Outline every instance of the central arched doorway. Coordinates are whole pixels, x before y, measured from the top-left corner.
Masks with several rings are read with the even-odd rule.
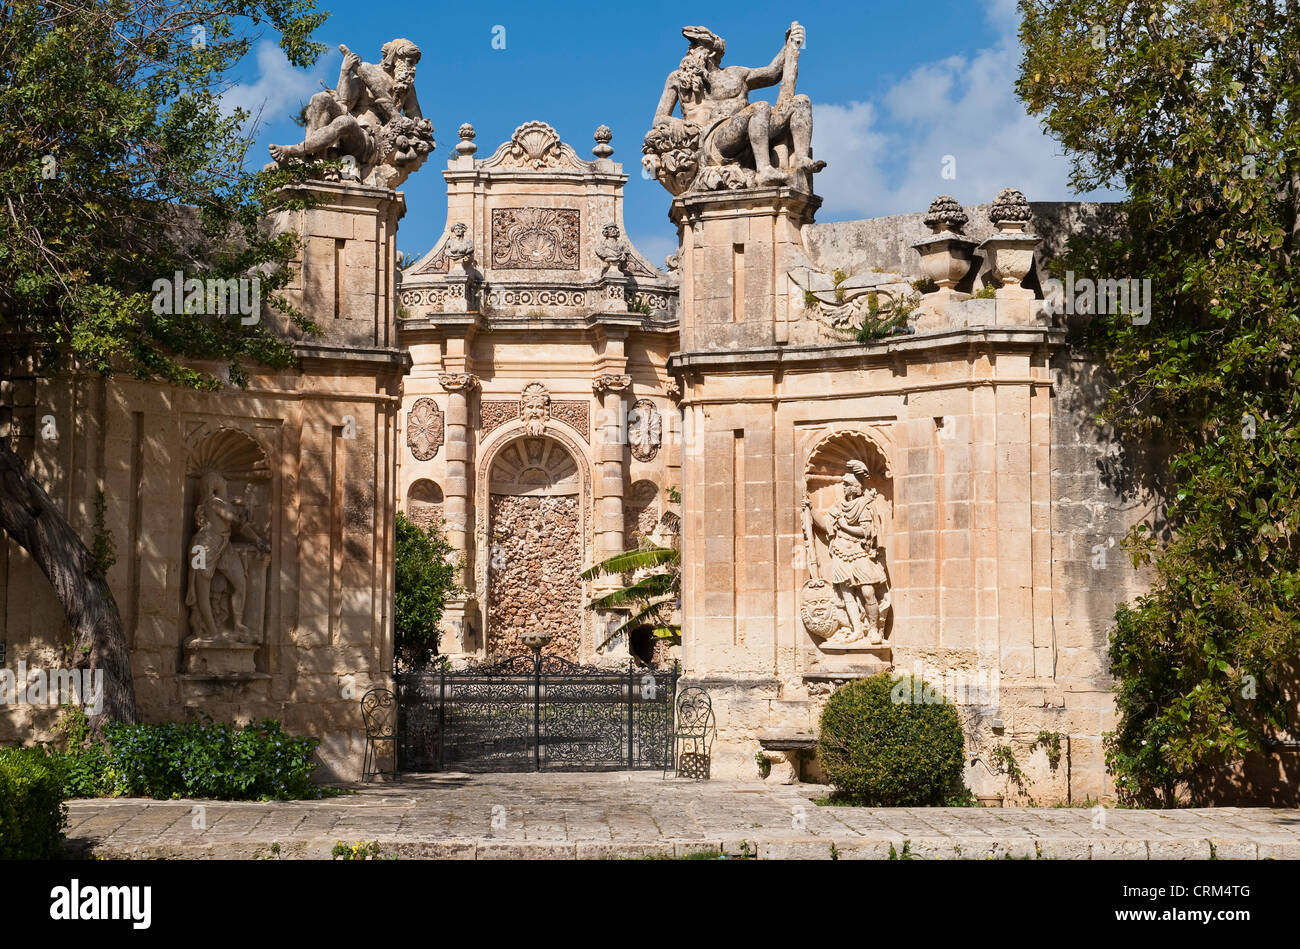
[[[561,442],[546,436],[522,436],[508,443],[495,454],[488,473],[487,618],[486,652],[491,658],[530,653],[518,638],[522,631],[543,629],[553,634],[546,653],[578,661],[583,631],[583,586],[580,576],[585,553],[581,479],[576,459]]]

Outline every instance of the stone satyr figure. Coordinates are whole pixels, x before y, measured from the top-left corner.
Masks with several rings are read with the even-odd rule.
[[[870,644],[881,644],[883,637],[883,603],[887,601],[887,576],[876,556],[880,527],[875,505],[877,493],[865,484],[868,474],[867,466],[859,461],[849,461],[847,473],[842,478],[842,496],[825,515],[812,512],[812,525],[828,539],[830,562],[825,578],[833,584],[849,618],[850,629],[846,637],[842,631],[831,638],[829,643],[853,643],[868,635]],[[804,507],[811,510],[811,499],[805,497]]]
[[[601,274],[602,278],[612,269],[618,272],[622,272],[626,266],[629,254],[626,246],[620,238],[620,230],[616,224],[611,223],[605,225],[602,230],[603,238],[595,244],[595,254],[603,263]]]
[[[225,631],[219,628],[213,613],[212,581],[219,573],[228,585],[230,625],[237,641],[245,641],[249,632],[243,621],[244,606],[248,580],[244,564],[232,543],[232,535],[239,534],[253,542],[261,553],[269,553],[269,545],[248,525],[246,505],[240,500],[231,501],[227,497],[227,483],[219,472],[209,471],[201,478],[199,499],[195,508],[195,533],[191,546],[190,574],[186,602],[191,611],[191,630],[200,637],[216,640],[225,638]]]
[[[383,45],[380,65],[365,63],[345,45],[339,47],[344,57],[336,89],[314,94],[306,109],[306,137],[298,145],[270,145],[269,150],[276,163],[283,164],[292,160],[333,158],[352,159],[361,182],[393,188],[421,165],[434,147],[432,124],[422,116],[414,87],[415,69],[422,52],[412,41],[398,38]]]
[[[811,157],[812,107],[808,96],[795,94],[799,53],[805,41],[805,29],[795,21],[786,33],[786,43],[768,67],[721,67],[726,42],[705,27],[691,26],[681,30],[691,44],[678,69],[669,75],[643,148],[645,168],[676,195],[692,187],[701,190],[789,185],[811,192],[811,175],[826,166]],[[750,91],[781,84],[776,104],[749,101]],[[681,120],[672,114],[679,104],[682,112]]]

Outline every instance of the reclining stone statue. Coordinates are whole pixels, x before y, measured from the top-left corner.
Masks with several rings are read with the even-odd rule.
[[[756,187],[789,186],[811,193],[811,176],[826,165],[811,158],[812,106],[808,96],[795,94],[799,54],[805,40],[805,30],[797,21],[787,30],[785,45],[769,65],[761,68],[721,67],[726,42],[705,27],[689,26],[682,30],[690,45],[677,70],[668,75],[651,131],[645,136],[643,166],[675,196],[690,190],[740,189]],[[749,91],[781,84],[776,103],[749,102]],[[679,104],[683,117],[679,119],[672,113]]]
[[[346,46],[339,45],[344,57],[336,89],[314,94],[306,108],[306,134],[303,142],[295,145],[270,145],[269,152],[278,165],[301,160],[342,159],[362,183],[392,188],[399,185],[422,164],[435,146],[432,123],[422,116],[414,86],[415,71],[422,52],[412,41],[398,38],[383,45],[380,64],[365,63]]]

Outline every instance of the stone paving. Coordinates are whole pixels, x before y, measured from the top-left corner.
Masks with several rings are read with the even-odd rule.
[[[403,858],[616,858],[681,857],[696,850],[739,857],[822,859],[889,859],[891,855],[933,859],[1036,858],[1053,859],[1300,859],[1300,810],[1227,808],[1156,811],[1072,808],[866,808],[815,805],[828,789],[822,786],[687,781],[643,773],[406,776],[399,782],[356,786],[355,794],[318,801],[270,803],[109,799],[70,801],[68,837],[71,852],[106,858],[328,858],[335,842],[377,841],[382,855]]]

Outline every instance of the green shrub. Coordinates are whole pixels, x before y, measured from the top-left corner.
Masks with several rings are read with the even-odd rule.
[[[233,800],[303,799],[323,797],[323,790],[311,782],[318,739],[286,735],[279,723],[269,719],[242,727],[205,718],[192,722],[130,725],[111,722],[105,725],[103,742],[92,741],[83,711],[69,707],[59,722],[67,750],[50,754],[59,763],[66,797],[117,795],[140,796],[164,799],[187,797]]]
[[[397,663],[403,668],[419,668],[430,662],[438,651],[439,625],[447,600],[459,593],[452,549],[438,527],[423,528],[399,512],[396,516],[395,535],[395,553],[394,630]]]
[[[312,760],[319,739],[286,735],[278,722],[269,719],[241,727],[226,723],[204,720],[182,724],[128,725],[113,722],[106,727],[107,765],[115,774],[114,793],[159,798],[192,797],[232,800],[282,800],[321,797],[321,790],[310,781],[315,766]]]
[[[59,856],[67,814],[63,796],[63,776],[57,761],[48,757],[42,749],[13,747],[0,749],[0,859],[51,859]]]
[[[955,708],[927,687],[924,694],[935,702],[912,702],[913,695],[923,695],[919,682],[914,693],[911,677],[883,673],[845,685],[831,695],[821,717],[818,755],[837,795],[869,806],[941,806],[963,796],[964,744],[962,729]]]

